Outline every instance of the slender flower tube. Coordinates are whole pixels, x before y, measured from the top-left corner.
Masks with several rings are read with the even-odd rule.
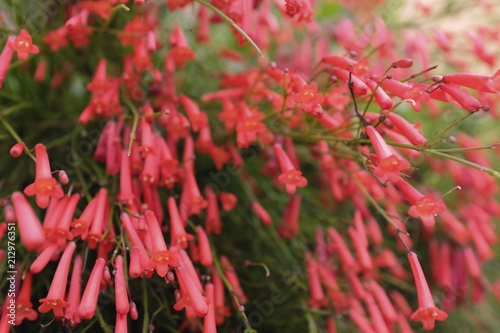
[[[172,196],[168,200],[168,208],[170,216],[170,225],[171,241],[170,246],[177,246],[183,249],[186,249],[188,245],[188,242],[194,239],[194,236],[185,232],[184,224],[181,219],[177,205],[175,200]]]
[[[35,182],[29,185],[24,189],[24,193],[28,196],[36,196],[36,203],[41,208],[45,208],[48,206],[50,197],[61,198],[64,194],[56,179],[52,177],[49,159],[45,146],[41,144],[37,144],[35,147],[36,159],[36,171]]]
[[[253,201],[251,204],[253,210],[257,216],[264,226],[268,226],[272,225],[273,222],[271,217],[265,208],[257,201]]]
[[[202,226],[197,226],[197,236],[200,258],[200,262],[203,266],[208,267],[212,266],[213,262],[212,252],[211,250],[209,241],[207,235],[205,231]]]
[[[216,327],[215,312],[215,305],[214,284],[210,283],[207,283],[205,287],[206,293],[209,303],[209,307],[207,315],[204,318],[203,329],[203,333],[216,333],[217,331]]]
[[[26,249],[31,251],[38,250],[44,243],[46,239],[45,237],[45,233],[34,211],[24,196],[21,192],[15,192],[11,195],[11,199],[17,219],[17,226],[20,234],[21,242]]]
[[[12,60],[14,49],[8,45],[12,43],[16,40],[16,36],[9,36],[0,56],[0,88],[2,88],[4,80]]]
[[[20,325],[25,318],[31,321],[37,320],[38,314],[33,308],[31,301],[31,295],[33,275],[29,273],[26,273],[26,277],[23,281],[21,288],[18,295],[16,299],[16,311],[15,324],[16,326]]]
[[[209,308],[207,302],[200,291],[195,285],[190,275],[187,270],[183,265],[179,265],[179,266],[175,268],[177,275],[178,280],[184,285],[186,294],[181,296],[183,297],[174,305],[174,309],[178,311],[184,308],[192,307],[197,317],[202,317],[208,314]]]
[[[30,267],[30,273],[33,274],[37,274],[41,272],[46,266],[48,263],[53,257],[59,247],[60,246],[56,243],[52,243],[43,250],[32,263]]]
[[[148,227],[148,233],[151,241],[152,247],[152,257],[149,261],[147,265],[147,269],[152,269],[154,268],[159,276],[163,277],[167,274],[169,270],[169,266],[176,267],[181,263],[177,255],[170,251],[168,249],[166,245],[158,222],[153,212],[149,210],[145,212],[145,215]]]
[[[96,309],[100,286],[104,269],[105,263],[105,259],[101,258],[98,258],[92,270],[80,302],[78,309],[78,314],[81,319],[89,319],[93,317],[95,313]]]
[[[400,179],[400,181],[396,183],[396,187],[400,190],[404,197],[410,202],[411,206],[408,212],[410,216],[415,217],[420,217],[425,227],[430,228],[434,227],[435,221],[434,216],[443,212],[447,209],[444,204],[440,199],[436,199],[434,195],[430,194],[425,196],[404,180]]]
[[[414,252],[409,252],[407,255],[414,278],[417,290],[418,302],[419,307],[411,316],[412,321],[421,321],[425,330],[431,330],[434,328],[436,320],[441,321],[447,320],[448,314],[436,307],[425,277],[417,256]]]
[[[64,314],[63,309],[69,307],[70,304],[65,300],[64,301],[69,270],[72,257],[77,245],[74,242],[70,242],[67,246],[60,260],[52,280],[51,286],[50,286],[47,297],[39,300],[42,303],[37,310],[42,313],[46,313],[52,310],[54,312],[54,316],[59,317],[63,317]]]
[[[115,292],[115,296],[116,312],[121,315],[126,315],[129,311],[129,301],[128,296],[125,279],[123,259],[122,255],[118,255],[115,259],[115,270],[114,274],[115,276],[114,280]]]
[[[69,302],[69,307],[66,309],[64,317],[68,320],[73,324],[81,322],[78,313],[78,309],[80,301],[81,293],[81,280],[82,278],[83,260],[81,256],[77,255],[73,263],[72,273],[70,283],[67,299],[68,304]]]
[[[307,179],[302,176],[302,171],[296,170],[291,161],[284,150],[280,144],[274,144],[274,150],[278,160],[282,173],[278,178],[279,182],[280,182],[286,186],[286,189],[289,194],[294,194],[296,190],[296,186],[301,188],[307,186]]]
[[[388,180],[396,184],[401,179],[400,172],[408,169],[410,166],[409,162],[404,159],[398,158],[391,150],[380,134],[378,132],[373,126],[366,126],[365,130],[372,144],[378,159],[378,164],[375,170],[375,175],[383,180],[383,181]]]

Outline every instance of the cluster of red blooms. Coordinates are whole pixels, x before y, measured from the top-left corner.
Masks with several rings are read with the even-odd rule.
[[[123,56],[119,75],[109,69],[111,60],[100,58],[91,81],[86,86],[90,100],[77,119],[84,126],[103,118],[105,122],[92,158],[104,167],[110,182],[93,186],[94,192],[76,193],[65,171],[59,171],[59,181],[53,175],[45,145],[35,145],[36,172],[34,182],[4,200],[4,222],[0,223],[0,236],[6,232],[7,223],[16,223],[22,247],[37,254],[31,265],[18,275],[15,326],[49,312],[70,327],[96,316],[99,294],[113,289],[116,308],[115,332],[129,332],[129,319],[136,320],[140,315],[129,286],[134,279],[155,279],[156,274],[173,287],[174,310],[185,311],[186,319],[180,328],[214,333],[230,314],[225,289],[233,295],[235,310],[245,318],[243,305],[248,301],[229,258],[215,255],[210,238],[223,232],[220,208],[229,213],[238,204],[238,195],[207,186],[201,190],[196,157],[207,154],[219,172],[229,165],[241,170],[246,166],[240,151],[257,147],[265,162],[262,171],[277,188],[290,196],[277,232],[282,239],[292,239],[300,233],[300,217],[304,186],[318,186],[326,209],[334,211],[349,202],[355,211],[347,228],[337,228],[317,229],[315,254],[305,253],[310,295],[308,305],[314,309],[328,309],[333,314],[326,319],[328,332],[336,332],[335,318],[347,318],[362,332],[413,332],[408,320],[420,321],[426,331],[447,318],[447,312],[464,302],[471,287],[474,301],[482,301],[485,290],[492,290],[500,299],[500,282],[490,283],[481,273],[481,265],[495,256],[491,247],[499,242],[492,218],[500,216],[500,204],[494,199],[499,190],[487,155],[478,139],[462,133],[450,140],[464,150],[465,159],[431,149],[442,139],[423,134],[420,125],[409,121],[401,109],[427,110],[436,118],[444,107],[458,109],[484,117],[495,116],[500,90],[500,70],[487,75],[467,74],[466,65],[450,56],[450,62],[459,69],[457,73],[431,76],[427,36],[417,31],[408,39],[405,56],[398,56],[394,33],[378,18],[375,31],[358,33],[352,20],[340,20],[333,29],[333,39],[348,52],[341,56],[330,51],[331,36],[320,34],[320,26],[313,21],[314,0],[286,0],[278,5],[284,15],[279,21],[270,9],[272,1],[227,0],[199,1],[197,41],[204,44],[210,40],[209,27],[225,17],[238,25],[233,31],[241,45],[250,38],[266,51],[274,39],[286,43],[291,37],[281,30],[298,25],[319,36],[315,40],[305,39],[298,58],[292,61],[284,56],[239,73],[223,72],[220,89],[196,97],[177,91],[181,88],[174,76],[198,56],[190,47],[182,27],[172,26],[164,53],[156,4],[134,0],[134,14],[116,35],[124,50],[133,50]],[[0,57],[0,87],[5,78],[15,52],[21,61],[33,55],[54,53],[70,44],[77,49],[88,47],[100,23],[104,28],[128,1],[80,1],[67,7],[65,24],[40,36],[41,52],[26,29],[8,38]],[[437,173],[448,175],[450,185],[460,188],[445,206],[445,197],[419,179],[415,160],[422,160]],[[252,192],[251,209],[265,227],[273,226],[273,219],[255,194],[259,191],[251,174],[242,173]],[[383,281],[384,271],[396,279],[414,283],[419,307],[413,311],[403,294]],[[31,286],[53,261],[58,263],[45,297],[34,300]],[[492,69],[496,59],[488,52],[479,34],[470,34],[474,55]],[[451,35],[435,29],[433,40],[445,53],[452,49]],[[415,252],[424,252],[427,245],[431,271],[425,275]],[[437,307],[426,277],[448,296]],[[33,78],[38,82],[46,77],[47,61],[40,59]],[[416,246],[406,226],[420,226],[422,245]],[[13,158],[32,152],[20,141],[10,151]],[[192,1],[166,0],[170,11],[185,8]],[[303,149],[308,151],[307,163],[320,171],[314,175],[306,173]],[[27,197],[34,197],[37,206],[45,212],[42,223]],[[9,332],[8,316],[1,315],[0,333]],[[223,49],[220,56],[240,60],[241,54]],[[145,76],[151,78],[149,96],[142,88]],[[195,225],[190,218],[204,215],[204,225]],[[414,59],[420,59],[421,71],[414,71]],[[89,262],[80,253],[87,251],[95,261]],[[2,314],[6,313],[10,298],[5,298]],[[217,104],[218,113],[203,110]],[[406,253],[408,265],[397,258]],[[214,127],[224,133],[212,137]],[[152,55],[162,55],[160,66]],[[449,159],[434,159],[432,153]],[[209,7],[219,14],[210,16]],[[381,229],[387,224],[387,236]]]

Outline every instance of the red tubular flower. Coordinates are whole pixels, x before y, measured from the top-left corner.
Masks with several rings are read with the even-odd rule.
[[[45,208],[48,206],[50,197],[61,198],[64,194],[62,190],[58,184],[56,179],[52,177],[52,175],[47,152],[45,146],[41,144],[37,144],[35,147],[36,157],[36,171],[35,182],[29,185],[24,189],[24,193],[28,196],[36,196],[36,203],[41,208]]]
[[[466,110],[470,112],[476,112],[482,109],[481,103],[476,99],[470,95],[470,94],[467,90],[459,88],[459,87],[451,84],[447,84],[443,83],[439,87],[461,106]]]
[[[274,144],[274,150],[280,166],[282,173],[278,178],[279,182],[280,182],[286,186],[286,189],[289,194],[294,194],[296,190],[296,186],[301,188],[307,186],[307,179],[303,177],[301,172],[295,168],[287,155],[280,144]]]
[[[200,262],[203,266],[208,267],[212,266],[213,262],[212,253],[207,235],[205,231],[201,226],[197,226],[197,237],[199,249],[200,258]]]
[[[8,42],[8,46],[17,52],[18,58],[20,60],[26,60],[29,54],[35,54],[39,53],[39,48],[32,43],[32,38],[26,29],[22,29],[16,39]]]
[[[115,259],[114,283],[115,289],[115,296],[116,312],[121,315],[126,315],[129,311],[129,302],[125,278],[123,261],[123,257],[119,254]]]
[[[299,216],[300,214],[301,200],[302,196],[298,195],[291,196],[284,212],[281,225],[278,227],[277,231],[281,238],[288,239],[292,238],[296,235],[298,231]]]
[[[207,315],[204,318],[203,329],[203,333],[216,333],[217,331],[216,327],[215,310],[215,299],[214,284],[208,282],[205,286],[205,292],[206,296],[208,299],[209,303],[209,307]]]
[[[217,195],[221,203],[222,207],[223,210],[227,212],[233,210],[236,205],[238,201],[238,199],[236,195],[232,193],[228,192],[221,192]]]
[[[368,243],[364,240],[356,229],[352,227],[348,227],[348,234],[355,251],[358,258],[358,262],[360,266],[363,270],[365,274],[369,275],[373,268],[373,264],[370,255],[368,251]]]
[[[414,278],[417,291],[419,309],[417,309],[411,316],[412,321],[421,321],[425,330],[431,330],[434,328],[436,320],[441,321],[447,320],[448,314],[436,307],[425,277],[417,256],[414,252],[409,252],[407,256],[409,261]]]
[[[222,222],[220,218],[219,209],[216,195],[211,187],[206,187],[205,191],[207,198],[207,209],[205,223],[205,228],[207,233],[220,234],[222,230]]]
[[[79,218],[75,219],[71,224],[72,229],[70,230],[74,238],[80,235],[84,241],[87,237],[88,231],[92,221],[94,217],[96,207],[98,201],[96,196],[89,202],[83,211]]]
[[[98,258],[90,274],[88,281],[81,299],[80,304],[78,308],[78,314],[81,319],[89,319],[93,317],[95,313],[96,309],[100,286],[105,265],[106,261],[102,258]]]
[[[330,239],[330,246],[332,246],[334,251],[338,256],[340,260],[342,266],[342,270],[345,272],[356,270],[356,261],[353,256],[344,240],[340,234],[332,227],[331,227],[326,230]]]
[[[64,317],[72,323],[72,324],[81,322],[78,313],[78,308],[80,303],[82,279],[83,260],[81,256],[77,255],[73,263],[72,273],[70,283],[67,299],[69,306],[65,311]]]
[[[109,88],[110,88],[109,82],[107,78],[107,61],[104,59],[100,59],[97,67],[94,74],[92,81],[90,82],[86,85],[86,89],[91,92],[103,92]]]
[[[324,101],[324,97],[318,93],[318,87],[316,83],[309,85],[305,82],[303,78],[298,75],[294,75],[292,78],[294,86],[296,92],[292,97],[295,103],[299,104],[305,112],[311,112],[312,107],[316,104],[320,104]]]
[[[312,257],[310,253],[307,253],[305,257],[306,262],[307,266],[308,280],[310,295],[310,299],[308,300],[308,304],[311,308],[316,309],[324,308],[327,304],[327,299],[326,299],[321,285],[321,281],[318,272],[318,264]]]
[[[374,81],[370,79],[365,80],[366,84],[369,88],[370,88],[373,93],[374,91],[374,96],[375,100],[380,107],[384,110],[391,110],[394,104],[393,100],[388,96],[388,94],[381,87],[377,87],[377,82]]]
[[[55,240],[59,246],[63,246],[67,240],[72,240],[73,236],[70,231],[70,224],[75,210],[77,205],[80,198],[80,194],[73,194],[70,198],[65,206],[63,211],[59,219],[59,223],[58,223],[57,227],[49,237],[50,238],[55,238]]]
[[[11,199],[17,219],[17,226],[20,234],[21,242],[26,249],[31,251],[38,250],[46,242],[45,233],[34,211],[24,196],[21,192],[15,192],[11,195]]]
[[[247,296],[244,293],[240,285],[240,283],[237,275],[235,270],[234,269],[226,256],[221,256],[220,258],[220,262],[222,266],[224,274],[232,287],[235,295],[237,296],[242,304],[245,304],[248,300]]]
[[[11,156],[16,158],[20,156],[24,152],[25,148],[25,144],[23,142],[19,142],[12,146],[10,150],[10,154]]]
[[[181,219],[177,205],[175,200],[172,196],[168,200],[168,207],[170,218],[170,225],[171,241],[170,246],[176,246],[181,248],[186,249],[188,245],[188,242],[194,239],[193,235],[187,234],[185,231],[184,225]]]
[[[175,269],[179,283],[183,285],[185,290],[185,293],[179,301],[174,305],[174,309],[178,311],[182,310],[184,308],[192,307],[196,316],[201,317],[206,316],[209,310],[209,307],[206,300],[202,295],[201,291],[196,287],[190,275],[187,270],[183,265],[178,265]]]
[[[211,278],[212,276],[212,281],[214,285],[214,300],[213,300],[215,308],[215,316],[217,325],[220,325],[224,323],[226,317],[231,316],[228,308],[225,304],[225,299],[224,288],[222,280],[215,269],[213,268]]]
[[[37,310],[42,313],[46,313],[52,310],[54,312],[54,316],[59,317],[63,317],[64,314],[63,309],[69,307],[70,304],[64,300],[69,270],[72,257],[77,245],[74,242],[70,242],[64,251],[53,277],[51,285],[49,289],[47,297],[39,300],[42,303]]]
[[[257,216],[264,226],[268,226],[272,225],[273,222],[271,217],[265,208],[257,201],[253,201],[251,204],[253,210]]]
[[[130,164],[130,156],[128,156],[127,152],[123,150],[121,153],[120,174],[120,187],[119,192],[117,195],[116,200],[122,203],[129,204],[134,200],[135,196],[132,189],[132,182]]]
[[[46,266],[49,262],[49,261],[53,259],[55,254],[59,247],[60,246],[56,243],[52,243],[46,247],[45,248],[36,258],[32,263],[30,267],[30,273],[33,274],[37,274],[41,272]]]
[[[0,56],[0,89],[3,85],[4,80],[12,60],[13,55],[14,51],[9,45],[10,43],[14,43],[14,42],[16,38],[15,36],[9,36]]]
[[[372,144],[378,160],[378,164],[375,170],[375,175],[383,180],[383,181],[388,180],[396,184],[401,179],[400,175],[400,171],[407,170],[410,166],[409,162],[396,156],[391,150],[380,134],[378,132],[373,126],[369,125],[365,129]]]
[[[167,56],[172,58],[177,68],[184,66],[186,61],[193,60],[195,57],[195,53],[192,51],[187,43],[184,33],[180,27],[176,26],[171,33],[170,38],[170,45],[171,49]]]
[[[349,316],[361,333],[374,333],[376,332],[372,327],[367,319],[363,314],[362,312],[359,312],[352,308],[349,311]]]
[[[27,272],[18,295],[16,299],[16,310],[15,325],[17,326],[21,324],[24,319],[27,319],[31,321],[37,320],[38,314],[33,308],[31,301],[31,295],[33,275]]]
[[[147,265],[148,270],[154,268],[159,276],[163,277],[167,274],[169,270],[168,266],[177,267],[180,263],[178,256],[170,251],[168,249],[166,245],[161,231],[160,226],[152,210],[146,210],[145,215],[148,227],[148,233],[151,241],[152,247],[152,257],[149,261]]]
[[[140,263],[140,267],[139,274],[136,276],[129,274],[133,277],[137,277],[147,269],[147,266],[150,260],[148,256],[147,252],[139,236],[133,226],[129,216],[127,213],[120,214],[120,219],[123,225],[131,244],[133,245],[132,253],[134,253],[134,248],[137,248]]]
[[[417,129],[404,118],[392,112],[387,114],[387,118],[391,121],[392,124],[398,128],[399,132],[407,138],[412,144],[417,146],[424,144],[427,140]]]
[[[94,249],[96,248],[98,243],[101,239],[103,230],[103,226],[105,222],[105,214],[107,203],[108,205],[107,198],[107,193],[108,193],[106,188],[101,188],[99,192],[96,196],[96,203],[95,210],[91,226],[88,235],[88,240],[89,248]]]
[[[395,309],[385,291],[376,281],[372,280],[365,284],[368,290],[377,302],[381,312],[384,318],[385,322],[389,323],[390,325],[397,322],[397,314]]]
[[[443,212],[446,210],[446,206],[444,204],[440,199],[436,199],[434,195],[430,194],[425,196],[404,180],[400,179],[396,184],[396,186],[401,192],[404,197],[410,202],[411,206],[408,212],[410,216],[415,217],[419,217],[427,228],[431,228],[434,226],[435,222],[434,216]]]
[[[389,329],[386,323],[382,314],[381,309],[374,300],[372,294],[366,293],[363,299],[369,314],[372,324],[372,325],[377,333],[388,333]]]
[[[366,95],[368,91],[368,86],[359,78],[355,75],[354,74],[350,75],[350,72],[346,70],[338,68],[337,68],[332,71],[333,75],[334,74],[348,83],[350,78],[353,84],[353,91],[356,97],[358,97]]]

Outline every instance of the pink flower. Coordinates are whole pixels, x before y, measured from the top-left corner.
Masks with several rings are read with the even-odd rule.
[[[17,220],[21,242],[26,249],[31,251],[38,250],[44,244],[46,239],[44,230],[43,229],[38,218],[30,205],[24,196],[21,192],[14,192],[11,196],[11,200],[13,205]]]
[[[421,321],[425,330],[431,330],[434,328],[436,320],[441,321],[447,320],[448,314],[436,307],[425,277],[417,256],[414,252],[409,252],[407,256],[409,261],[414,278],[417,290],[418,302],[419,307],[411,316],[412,321]]]
[[[98,258],[92,270],[80,302],[78,309],[78,314],[81,319],[89,319],[93,317],[95,313],[96,309],[99,291],[100,286],[106,261],[102,258]]]
[[[378,132],[373,126],[369,125],[365,129],[372,144],[378,159],[378,164],[375,170],[375,175],[383,180],[388,180],[395,183],[401,179],[400,172],[408,169],[410,166],[409,162],[404,159],[398,157],[392,152],[387,144]]]
[[[17,51],[19,60],[26,60],[29,54],[35,54],[39,53],[39,48],[32,43],[32,38],[26,29],[22,29],[16,39],[16,40],[8,42],[8,46],[12,48],[13,50]]]
[[[286,189],[289,194],[294,194],[296,190],[296,186],[301,188],[307,186],[307,179],[302,176],[302,171],[296,170],[288,156],[280,144],[274,144],[274,150],[280,166],[282,173],[278,178],[279,182],[280,182],[286,186]]]
[[[59,317],[63,317],[65,308],[69,307],[70,304],[64,299],[65,295],[68,276],[72,256],[76,248],[76,244],[74,242],[70,242],[67,246],[59,262],[46,298],[40,299],[41,304],[38,309],[39,312],[46,313],[52,310],[54,312],[54,316]]]
[[[36,157],[36,173],[35,182],[29,185],[24,189],[24,193],[28,196],[36,196],[36,203],[41,208],[45,208],[48,206],[50,197],[61,198],[64,194],[56,179],[52,177],[52,175],[47,152],[45,146],[41,144],[37,144],[35,147]]]

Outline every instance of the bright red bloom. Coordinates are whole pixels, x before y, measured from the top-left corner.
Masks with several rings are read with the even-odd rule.
[[[197,226],[197,237],[199,249],[200,262],[203,266],[208,267],[212,266],[213,262],[212,252],[210,247],[210,243],[209,242],[208,237],[205,231],[202,226]]]
[[[172,58],[177,68],[184,66],[186,61],[195,59],[195,54],[189,47],[186,40],[184,33],[180,27],[176,26],[173,30],[170,36],[170,43],[171,49],[167,56]]]
[[[68,42],[66,37],[67,33],[67,30],[65,26],[63,26],[55,30],[51,30],[47,32],[45,36],[43,38],[43,42],[48,45],[49,45],[51,51],[54,52],[58,51],[59,49],[68,45]]]
[[[35,147],[36,157],[36,171],[35,182],[29,185],[24,189],[24,193],[28,196],[36,196],[36,203],[41,208],[45,208],[48,206],[50,197],[61,198],[64,194],[56,179],[52,177],[52,175],[47,152],[45,146],[41,144],[37,144]]]
[[[176,246],[181,248],[186,249],[188,245],[188,242],[194,239],[194,236],[185,232],[184,224],[181,219],[177,205],[175,200],[172,196],[168,200],[168,207],[170,218],[171,246]]]
[[[404,159],[398,157],[392,152],[387,144],[378,132],[373,126],[369,125],[365,129],[372,144],[378,159],[378,164],[375,170],[375,175],[383,180],[383,181],[388,180],[395,183],[401,179],[400,175],[400,171],[407,170],[410,166],[409,162]]]
[[[81,319],[89,319],[93,317],[95,313],[96,309],[99,291],[104,269],[106,262],[104,258],[98,258],[92,270],[80,302],[78,309],[78,314]]]
[[[279,163],[282,174],[278,178],[279,182],[285,185],[288,193],[291,194],[295,193],[297,187],[303,188],[307,185],[307,179],[302,176],[302,171],[296,170],[285,151],[280,144],[274,144],[274,150]]]
[[[72,323],[79,323],[80,319],[78,313],[78,309],[80,301],[81,294],[82,278],[83,260],[81,255],[77,255],[73,263],[72,272],[67,298],[67,302],[69,303],[69,307],[65,311],[64,317]]]
[[[31,251],[38,250],[44,244],[46,239],[44,231],[37,216],[24,196],[21,192],[14,192],[11,196],[11,200],[15,211],[21,242],[26,249]]]
[[[175,268],[177,274],[177,278],[181,287],[181,297],[174,306],[175,310],[179,311],[185,308],[188,314],[188,308],[193,311],[196,316],[200,317],[204,317],[208,313],[209,309],[207,302],[203,296],[201,292],[196,286],[192,278],[199,278],[196,276],[192,276],[188,271],[184,265],[180,265]]]
[[[68,276],[72,256],[76,248],[76,244],[74,242],[70,242],[65,249],[52,279],[52,282],[46,298],[40,299],[41,304],[38,309],[39,312],[46,313],[52,310],[54,312],[54,316],[59,317],[63,317],[65,308],[69,307],[69,303],[64,299],[65,295]]]
[[[292,97],[294,101],[301,106],[303,110],[307,112],[311,112],[312,107],[316,104],[320,104],[324,101],[324,97],[318,93],[318,87],[316,83],[309,85],[305,82],[303,78],[297,75],[293,75],[293,82],[296,93]]]
[[[253,210],[257,216],[264,226],[268,226],[272,225],[273,222],[271,217],[265,208],[257,201],[253,201],[251,204]]]
[[[446,320],[449,315],[436,307],[424,274],[419,262],[417,256],[414,252],[409,252],[407,256],[409,261],[414,278],[417,291],[419,309],[417,309],[411,316],[412,321],[421,321],[425,330],[433,330],[436,320],[441,321]]]
[[[30,35],[26,29],[22,29],[17,37],[14,41],[9,41],[7,45],[13,49],[13,50],[17,51],[18,59],[23,60],[27,59],[29,54],[35,54],[39,53],[39,48],[32,43],[32,39]]]
[[[12,42],[14,42],[15,38],[14,36],[9,36],[6,44],[3,49],[1,54],[0,55],[0,88],[2,87],[4,79],[11,63],[14,51],[9,45]]]
[[[434,195],[430,194],[425,196],[404,180],[400,179],[396,184],[397,187],[401,192],[406,199],[410,202],[411,206],[408,212],[410,216],[415,217],[419,217],[422,221],[426,227],[433,227],[435,222],[434,216],[443,212],[446,210],[446,206],[444,204],[440,199],[436,199]]]
[[[206,187],[205,191],[207,198],[207,207],[205,223],[205,228],[207,233],[219,234],[221,233],[223,224],[220,218],[219,208],[216,195],[211,187]]]
[[[121,315],[126,315],[129,311],[129,302],[126,284],[125,279],[123,259],[122,255],[118,255],[115,260],[114,282],[115,288],[115,296],[116,312]]]
[[[31,321],[37,320],[38,313],[34,310],[30,299],[31,295],[33,275],[27,272],[24,279],[19,293],[16,299],[16,311],[15,324],[16,326],[20,325],[25,318]]]
[[[297,234],[298,230],[299,217],[302,198],[300,195],[294,195],[290,197],[290,198],[283,215],[282,222],[277,230],[281,238],[288,239],[293,238]]]
[[[148,227],[148,233],[151,241],[152,249],[152,257],[149,261],[147,265],[147,269],[155,269],[159,276],[163,277],[167,274],[169,270],[168,266],[177,267],[180,263],[178,256],[174,253],[168,250],[160,228],[160,226],[152,210],[146,210],[145,215]]]

